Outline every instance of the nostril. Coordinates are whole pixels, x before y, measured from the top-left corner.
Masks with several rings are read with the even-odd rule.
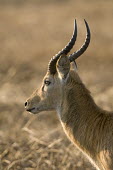
[[[25,102],[25,108],[27,106],[27,102]]]

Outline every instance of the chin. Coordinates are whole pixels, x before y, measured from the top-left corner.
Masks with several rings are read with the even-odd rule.
[[[29,113],[36,114],[37,114],[41,112],[42,111],[36,110],[34,110]]]
[[[38,114],[40,112],[38,111],[33,111],[28,113],[32,114]]]

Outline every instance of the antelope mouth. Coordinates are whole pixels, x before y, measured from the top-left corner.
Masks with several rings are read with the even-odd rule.
[[[37,108],[34,107],[30,109],[25,110],[33,114],[36,114],[40,112],[41,111]]]
[[[32,109],[28,109],[25,111],[31,112],[35,110],[35,108],[30,108]]]

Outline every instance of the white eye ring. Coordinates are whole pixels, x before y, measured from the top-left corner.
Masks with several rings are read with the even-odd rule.
[[[44,83],[48,86],[52,83],[48,80],[45,80]]]

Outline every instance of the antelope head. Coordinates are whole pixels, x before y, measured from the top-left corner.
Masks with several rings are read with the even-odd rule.
[[[85,41],[81,48],[77,51],[68,56],[67,54],[68,54],[73,47],[75,43],[77,36],[77,28],[76,21],[75,19],[74,26],[74,31],[71,39],[67,45],[57,54],[53,57],[51,59],[48,65],[48,69],[46,74],[42,82],[40,89],[38,89],[29,97],[25,103],[25,106],[26,110],[30,112],[35,114],[41,112],[41,111],[56,110],[61,106],[63,93],[63,86],[66,85],[68,79],[70,75],[70,67],[71,63],[74,63],[76,68],[76,65],[75,60],[81,55],[82,55],[87,48],[90,42],[90,30],[88,25],[86,21],[84,19],[87,31],[87,32]]]

